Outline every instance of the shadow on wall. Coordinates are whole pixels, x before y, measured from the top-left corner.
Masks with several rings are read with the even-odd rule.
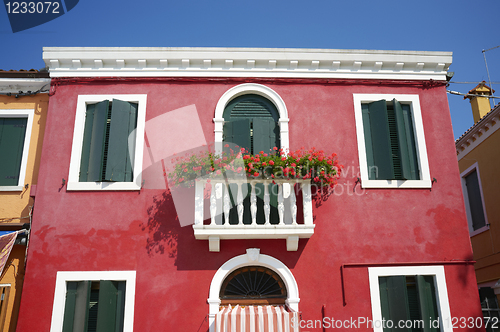
[[[170,191],[166,191],[161,194],[153,197],[153,204],[147,210],[148,218],[147,222],[140,225],[143,231],[147,230],[149,235],[147,239],[146,249],[149,256],[156,254],[166,254],[171,258],[176,258],[178,250],[177,245],[181,229],[178,218]]]

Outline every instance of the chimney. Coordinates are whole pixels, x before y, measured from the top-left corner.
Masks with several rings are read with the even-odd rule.
[[[476,96],[465,96],[464,99],[469,99],[471,104],[474,119],[474,123],[476,123],[491,110],[490,104],[488,96],[491,96],[495,91],[489,87],[485,85],[486,81],[483,81],[473,89],[468,92],[469,95],[478,95]]]

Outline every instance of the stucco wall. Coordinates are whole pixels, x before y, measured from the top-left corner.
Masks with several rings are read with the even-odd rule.
[[[279,94],[287,106],[290,120],[290,149],[313,146],[328,153],[335,152],[345,168],[336,193],[314,207],[315,234],[308,240],[300,240],[298,252],[287,252],[284,240],[222,240],[220,253],[209,252],[207,240],[195,240],[191,226],[180,228],[171,197],[162,189],[143,189],[139,192],[68,192],[60,180],[68,176],[76,103],[78,94],[148,94],[146,121],[164,113],[195,104],[206,140],[212,142],[214,135],[213,116],[218,99],[230,88],[241,82],[212,82],[207,79],[190,82],[144,81],[59,85],[51,99],[38,185],[37,202],[18,332],[49,330],[57,271],[137,270],[134,331],[204,331],[209,327],[206,318],[208,311],[207,299],[211,280],[218,268],[228,260],[244,253],[247,248],[260,248],[262,253],[280,260],[291,270],[298,284],[300,295],[299,307],[303,319],[322,319],[322,306],[326,305],[326,315],[340,320],[355,317],[371,317],[370,293],[367,268],[349,268],[344,271],[346,306],[343,307],[340,266],[349,263],[429,262],[472,259],[472,255],[463,204],[445,87],[385,86],[376,82],[361,84],[310,83],[306,84],[250,80],[268,86]],[[353,188],[359,171],[353,100],[353,93],[375,93],[418,94],[420,99],[431,177],[438,179],[431,189],[371,189]],[[472,265],[444,265],[452,317],[476,317],[481,315]]]
[[[477,162],[487,219],[490,226],[489,230],[476,235],[471,238],[474,254],[476,273],[478,283],[486,282],[500,279],[500,256],[499,252],[500,246],[500,207],[498,203],[498,198],[500,194],[500,178],[498,175],[498,165],[500,165],[500,153],[497,152],[500,145],[500,131],[497,130],[488,137],[470,152],[459,160],[459,164],[460,172],[462,172]]]

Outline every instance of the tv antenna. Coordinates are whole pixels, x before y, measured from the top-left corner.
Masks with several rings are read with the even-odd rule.
[[[482,51],[484,59],[487,72],[489,84],[491,90],[491,94],[493,97],[493,88],[491,82],[490,76],[488,68],[485,54],[486,52],[500,47],[500,45],[496,46],[485,50],[483,49]],[[490,106],[492,109],[494,105],[492,107],[491,104],[491,100],[494,98],[489,98]]]

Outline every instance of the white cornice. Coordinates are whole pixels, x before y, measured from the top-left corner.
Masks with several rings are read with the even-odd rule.
[[[50,78],[0,78],[0,93],[25,93],[29,91],[31,92],[35,92],[43,88],[44,88],[42,92],[48,92],[50,87]]]
[[[43,58],[49,69],[51,77],[253,77],[366,79],[431,80],[445,80],[447,71],[452,59],[452,52],[383,51],[373,50],[290,49],[233,48],[105,48],[85,47],[81,48],[57,47],[44,47]]]
[[[460,160],[464,157],[495,132],[500,128],[500,105],[497,105],[493,110],[488,113],[477,123],[472,127],[461,137],[455,142],[458,160]]]

